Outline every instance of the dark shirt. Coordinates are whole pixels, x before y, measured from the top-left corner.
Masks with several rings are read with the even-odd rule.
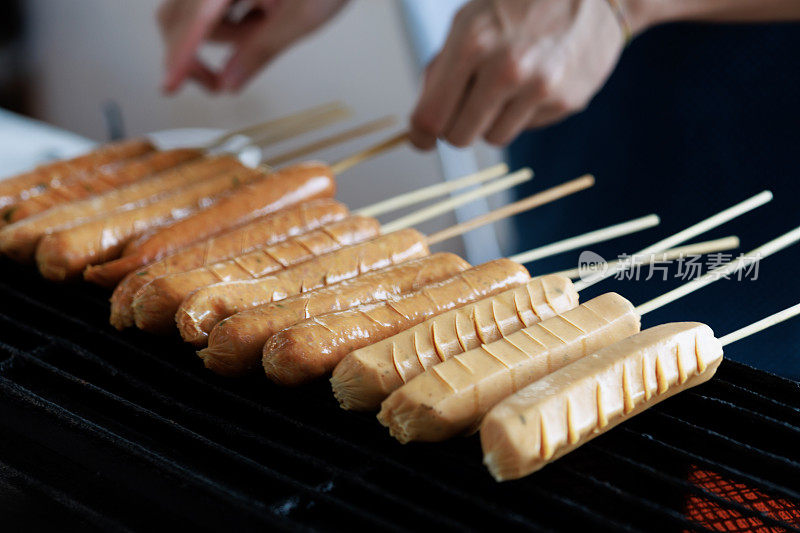
[[[523,250],[654,212],[663,218],[659,227],[589,248],[608,258],[633,252],[768,188],[776,195],[771,203],[697,238],[694,242],[738,234],[743,246],[736,253],[748,251],[800,225],[800,24],[730,26],[675,24],[654,29],[640,36],[628,47],[612,77],[585,111],[553,127],[524,134],[509,148],[512,167],[530,165],[537,175],[519,194],[523,196],[590,171],[597,177],[596,187],[518,217],[518,250]],[[800,301],[800,244],[761,261],[757,280],[721,280],[643,317],[643,328],[671,321],[702,321],[721,336]],[[728,347],[725,356],[795,379],[800,379],[800,316]],[[617,291],[637,305],[685,282],[677,277],[677,265],[673,265],[668,280],[628,281],[609,279],[585,291],[582,301],[606,291]],[[529,265],[536,274],[577,266],[577,252],[561,255]]]

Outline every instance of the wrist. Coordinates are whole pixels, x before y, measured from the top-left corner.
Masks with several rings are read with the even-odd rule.
[[[617,0],[626,18],[631,30],[633,37],[652,27],[667,21],[672,17],[671,11],[674,6],[674,0]]]

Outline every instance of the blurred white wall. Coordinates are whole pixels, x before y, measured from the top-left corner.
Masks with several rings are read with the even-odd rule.
[[[101,110],[104,103],[112,99],[121,106],[128,135],[188,126],[233,128],[333,100],[344,100],[356,110],[356,117],[348,125],[395,113],[403,125],[417,95],[418,74],[406,36],[399,6],[392,0],[355,0],[331,23],[280,57],[240,94],[214,97],[191,85],[174,97],[164,97],[160,91],[163,50],[154,17],[159,0],[27,0],[29,35],[28,45],[36,94],[34,99],[37,118],[97,140],[107,136]],[[435,153],[420,153],[404,147],[358,166],[342,177],[339,197],[354,208],[443,179]],[[320,159],[333,160],[380,138],[382,133],[354,141],[318,154]],[[289,148],[345,127],[338,125],[277,147],[274,151]],[[453,216],[443,216],[418,227],[427,233],[454,223]],[[486,164],[498,158],[497,151],[480,150],[481,163]],[[450,241],[443,247],[461,252],[461,243]],[[211,50],[211,60],[222,60],[222,50]],[[493,199],[491,206],[503,201],[503,196]]]

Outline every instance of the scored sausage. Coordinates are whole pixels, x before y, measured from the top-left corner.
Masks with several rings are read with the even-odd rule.
[[[196,183],[224,172],[245,168],[235,158],[228,156],[221,156],[188,163],[133,184],[95,196],[71,203],[63,204],[0,229],[0,252],[19,262],[29,262],[33,260],[37,244],[44,235],[73,227],[123,208],[132,208],[166,197],[182,187]]]
[[[0,181],[0,208],[22,201],[40,194],[66,177],[95,168],[114,161],[127,159],[153,151],[155,147],[148,141],[143,139],[134,139],[105,145],[95,149],[90,152],[71,159],[58,161],[42,165],[31,171]]]
[[[572,282],[567,278],[557,275],[547,275],[532,279],[524,285],[442,314],[385,339],[354,351],[346,356],[335,368],[331,380],[334,395],[344,409],[361,410],[374,410],[393,391],[432,366],[463,352],[497,340],[504,336],[578,306],[578,295]]]
[[[63,180],[57,185],[51,187],[41,194],[7,208],[2,217],[7,223],[13,223],[61,204],[75,201],[129,184],[200,157],[202,152],[195,149],[175,149],[175,150],[151,152],[142,156],[106,165],[90,172],[79,174]]]
[[[637,333],[640,328],[640,317],[631,303],[617,293],[607,293],[582,304],[575,308],[511,334],[499,340],[455,356],[430,368],[393,392],[382,404],[377,418],[402,443],[413,441],[440,441],[476,427],[483,415],[497,403],[517,390],[554,371],[601,348]]]
[[[329,166],[319,163],[303,163],[282,169],[251,182],[221,198],[214,206],[199,212],[185,219],[169,225],[126,246],[121,260],[87,270],[85,278],[89,281],[105,286],[114,286],[128,273],[146,264],[159,259],[178,249],[246,223],[286,207],[314,199],[334,196],[336,188],[335,179]]]
[[[244,254],[261,247],[266,247],[337,221],[345,219],[349,215],[349,211],[345,205],[326,197],[286,208],[224,233],[179,250],[163,259],[147,265],[127,275],[117,286],[112,294],[110,323],[119,330],[135,325],[131,305],[134,297],[139,290],[153,280],[162,276],[188,271]]]
[[[132,307],[135,323],[139,329],[156,333],[165,333],[175,330],[175,315],[181,303],[197,289],[218,283],[236,280],[248,280],[261,278],[291,266],[343,247],[371,239],[380,234],[380,223],[374,218],[356,216],[296,237],[228,260],[185,272],[159,277],[140,289],[134,297]]]
[[[528,271],[521,265],[507,259],[500,259],[485,263],[401,297],[308,319],[278,332],[268,340],[263,349],[263,366],[268,379],[283,385],[299,385],[329,373],[343,357],[354,350],[385,338],[438,314],[522,284],[530,279]]]
[[[366,242],[342,248],[291,267],[274,275],[255,280],[225,282],[198,289],[182,303],[176,315],[176,320],[183,339],[197,346],[204,346],[210,332],[219,321],[243,310],[256,307],[342,281],[370,271],[376,270],[429,254],[425,236],[412,229],[405,229],[381,236]]]
[[[163,199],[131,209],[124,209],[68,229],[48,234],[41,239],[36,249],[36,260],[40,271],[46,279],[60,281],[77,277],[87,266],[104,262],[119,256],[126,243],[137,235],[154,227],[161,226],[190,215],[212,204],[225,192],[261,176],[260,172],[242,166],[241,170],[223,173],[181,189]]]
[[[493,477],[499,481],[520,478],[535,471],[633,416],[679,392],[707,381],[713,376],[723,357],[722,346],[709,327],[702,323],[664,323],[604,348],[528,385],[495,406],[487,415],[481,426],[480,434],[485,463]]]
[[[374,302],[387,300],[418,289],[425,285],[445,279],[469,268],[469,264],[453,253],[438,253],[430,256],[408,261],[302,294],[235,314],[216,325],[209,336],[208,347],[198,352],[206,367],[219,374],[230,376],[242,375],[258,367],[262,360],[262,350],[267,340],[278,331],[309,318]]]

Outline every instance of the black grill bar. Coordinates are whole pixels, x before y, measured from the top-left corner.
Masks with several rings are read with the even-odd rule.
[[[741,469],[690,451],[669,443],[650,434],[620,426],[626,433],[642,440],[663,448],[687,459],[697,464],[702,464],[709,468],[719,472],[723,472],[729,476],[748,482],[753,485],[761,487],[772,493],[782,494],[793,500],[798,500],[793,491],[784,486],[773,483],[769,480],[752,475]]]
[[[228,456],[219,460],[231,459],[252,470],[275,479],[300,492],[313,493],[318,500],[340,506],[352,512],[366,516],[371,514],[350,504],[346,501],[329,498],[324,494],[319,494],[315,487],[306,485],[273,469],[267,467],[213,441],[175,422],[170,421],[123,398],[90,384],[82,384],[80,380],[34,358],[21,355],[32,363],[74,385],[82,386],[92,396],[100,396],[95,399],[104,405],[108,402],[119,404],[137,418],[145,417],[157,425],[169,424],[169,428],[163,428],[162,432],[170,429],[191,441],[204,446],[222,456]],[[313,456],[306,454],[299,454],[288,448],[254,435],[249,436],[266,451],[284,454],[299,462],[314,466],[335,477],[347,474],[352,485],[361,485],[360,489],[389,500],[383,505],[396,506],[401,516],[422,514],[418,519],[434,522],[442,522],[453,527],[457,525],[425,511],[382,491],[353,472],[344,472]],[[251,505],[258,503],[249,500],[243,495],[235,493],[218,484],[221,489]],[[392,530],[395,524],[371,517],[375,525]],[[87,424],[91,422],[72,411],[70,414],[78,417]],[[173,460],[158,455],[159,462],[169,461],[174,464]],[[113,438],[124,439],[133,444],[120,434],[112,434]],[[81,394],[82,390],[74,390],[73,394]],[[211,419],[211,423],[223,421]],[[210,479],[203,479],[207,484]]]
[[[191,409],[180,404],[178,400],[166,397],[149,387],[124,374],[124,372],[116,371],[115,374],[129,383],[134,384],[138,387],[146,388],[148,394],[154,397],[160,397],[165,405],[172,405],[188,412]],[[40,361],[39,358],[31,358],[26,356],[26,354],[19,354],[20,359],[25,360],[31,364],[39,366],[68,380],[75,384],[83,384],[81,379],[67,374],[55,368]],[[125,404],[125,406],[137,411],[145,411],[136,405],[106,391],[98,389],[92,385],[84,385],[99,393],[105,395],[107,399],[116,401]],[[493,506],[488,506],[487,503],[473,496],[469,496],[469,502],[460,502],[478,506],[496,512],[501,510]],[[501,518],[513,520],[519,523],[524,523],[524,519],[512,512],[509,511],[498,514]],[[211,423],[225,427],[226,431],[234,431],[239,428],[233,428],[223,420],[216,417],[211,417]],[[329,468],[326,464],[317,460],[309,455],[303,455],[300,460],[316,463],[323,468]],[[259,439],[251,434],[250,437],[256,439],[264,448],[275,447],[276,445],[264,439]],[[76,348],[74,353],[91,358],[95,362],[99,362],[97,358],[91,354]],[[151,411],[146,411],[147,416],[163,421],[165,420]],[[540,496],[552,499],[558,499],[545,491],[541,491]],[[426,519],[435,523],[441,521],[441,517],[428,516]],[[381,490],[377,487],[372,487],[360,480],[368,489]],[[576,506],[575,504],[566,500],[561,501],[571,506]],[[430,476],[426,476],[426,479],[420,481],[429,481],[435,479]],[[355,480],[359,480],[351,471],[350,476]],[[280,451],[291,453],[291,451],[284,448]],[[399,501],[394,501],[401,506],[405,502]],[[202,418],[207,415],[194,413]],[[458,525],[450,522],[450,526],[456,527]],[[617,526],[622,525],[612,522],[609,523]],[[235,452],[228,450],[228,453],[234,454]],[[192,432],[192,436],[200,437]],[[345,474],[345,472],[336,472],[339,474]],[[20,323],[20,327],[26,327]],[[409,471],[418,474],[419,472]],[[481,475],[486,475],[482,471]],[[176,426],[173,422],[172,427]],[[186,431],[190,431],[183,428]]]
[[[107,294],[89,287],[47,285],[23,267],[0,262],[0,322],[0,453],[12,467],[0,468],[32,493],[41,494],[105,530],[122,523],[134,530],[146,529],[148,506],[161,525],[185,526],[187,516],[202,530],[235,525],[245,531],[267,526],[300,529],[367,527],[395,530],[418,529],[420,525],[448,530],[472,529],[490,520],[497,527],[534,530],[712,531],[686,517],[687,496],[696,496],[772,527],[800,531],[770,515],[691,484],[687,474],[695,465],[773,495],[800,502],[796,486],[800,464],[791,443],[800,435],[800,385],[725,361],[712,382],[664,402],[526,479],[496,485],[480,463],[480,448],[475,437],[434,445],[397,445],[370,415],[347,413],[338,408],[325,382],[294,390],[277,388],[259,376],[231,381],[208,373],[188,349],[175,339],[112,331],[107,325]],[[73,492],[68,481],[54,474],[60,467],[66,476],[93,477]],[[15,414],[23,413],[27,424],[15,425]],[[43,460],[27,459],[26,452]],[[49,432],[59,435],[55,444]]]
[[[584,511],[584,507],[573,502],[566,498],[560,497],[545,490],[537,490],[539,496],[549,500],[555,500],[559,503],[575,510]],[[515,516],[513,513],[498,515],[504,518],[511,518]],[[69,316],[69,320],[80,323],[83,327],[88,325],[82,322]],[[621,524],[610,521],[609,525],[618,528]],[[475,458],[474,453],[469,461],[474,468]],[[24,324],[15,321],[17,326],[21,328],[26,328]],[[86,351],[72,347],[76,353]],[[157,359],[158,363],[162,364],[166,363],[161,359]],[[597,516],[597,510],[590,514],[595,517]],[[115,336],[111,336],[115,342],[119,339]],[[471,505],[475,503],[476,498],[472,498]],[[486,476],[485,472],[481,471],[480,476]],[[35,306],[38,302],[31,300]],[[364,448],[359,448],[360,452]],[[4,317],[8,320],[10,317]]]
[[[584,449],[596,452],[639,471],[671,485],[677,489],[684,490],[688,488],[694,494],[724,507],[730,507],[743,515],[756,517],[767,525],[784,528],[790,531],[800,532],[800,529],[786,524],[758,510],[724,498],[700,487],[691,484],[687,485],[686,481],[664,472],[638,461],[633,460],[618,453],[608,447],[602,446],[589,446]]]
[[[64,492],[55,488],[0,461],[0,478],[13,485],[24,488],[40,497],[56,504],[65,510],[69,518],[83,522],[86,526],[90,525],[96,527],[98,531],[113,531],[123,533],[132,531],[124,524],[110,519],[101,513],[84,505]]]

